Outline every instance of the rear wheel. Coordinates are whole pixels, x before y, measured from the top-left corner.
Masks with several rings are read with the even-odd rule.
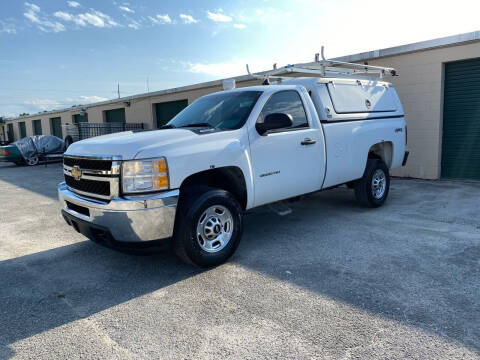
[[[26,159],[26,162],[28,166],[35,166],[39,163],[39,159],[38,155],[36,155],[28,159]]]
[[[182,197],[177,214],[177,221],[175,226],[174,247],[175,252],[183,261],[203,267],[216,266],[226,261],[235,251],[241,239],[243,227],[242,220],[242,210],[238,202],[231,193],[223,190],[204,187],[200,189],[187,191]]]
[[[382,160],[376,159],[368,159],[366,168],[363,177],[355,182],[355,194],[357,199],[362,205],[370,207],[379,207],[385,202],[389,192],[390,180],[388,167],[386,165]]]

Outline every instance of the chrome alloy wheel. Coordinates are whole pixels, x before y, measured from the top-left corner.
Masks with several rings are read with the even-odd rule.
[[[232,237],[233,231],[233,218],[231,212],[226,207],[219,205],[215,205],[208,208],[201,216],[197,224],[197,239],[198,243],[203,250],[210,253],[214,253],[220,251],[228,244]]]
[[[381,169],[377,169],[374,174],[372,180],[371,184],[372,194],[375,199],[380,199],[384,196],[386,189],[386,176],[383,170]]]

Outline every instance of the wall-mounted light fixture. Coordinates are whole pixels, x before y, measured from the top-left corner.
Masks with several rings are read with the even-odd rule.
[[[126,107],[130,107],[131,103],[130,101],[124,101],[123,103]]]

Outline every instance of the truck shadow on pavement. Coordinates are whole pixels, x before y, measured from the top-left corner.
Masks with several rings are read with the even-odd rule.
[[[402,214],[402,203],[409,201],[393,193],[389,203],[382,209],[364,209],[356,206],[351,192],[341,189],[330,193],[322,193],[302,202],[293,204],[294,214],[281,218],[262,207],[247,215],[244,239],[230,263],[220,268],[223,276],[214,288],[226,296],[239,296],[229,290],[239,285],[238,291],[250,299],[245,306],[256,307],[258,302],[273,299],[269,309],[280,317],[295,316],[295,312],[287,313],[285,306],[304,311],[309,306],[286,295],[285,299],[275,297],[274,290],[266,287],[260,291],[237,283],[228,276],[233,266],[264,275],[388,320],[392,320],[462,344],[476,352],[480,351],[480,316],[478,304],[480,296],[478,280],[480,246],[478,238],[457,239],[454,235],[439,229],[439,222],[420,221]],[[136,256],[119,253],[86,241],[0,262],[0,296],[2,300],[0,315],[0,357],[13,356],[9,345],[26,338],[87,317],[120,304],[196,276],[206,271],[183,264],[169,251],[147,256]],[[218,275],[215,268],[208,276],[212,278]],[[312,313],[308,316],[328,316],[328,314]],[[393,209],[391,203],[399,203],[401,207]]]
[[[95,244],[90,241],[86,241],[0,262],[0,296],[2,300],[0,314],[0,358],[5,358],[13,355],[8,345],[65,324],[73,322],[114,306],[157,290],[201,273],[201,269],[191,267],[182,263],[168,250],[148,256],[137,256],[120,253]]]

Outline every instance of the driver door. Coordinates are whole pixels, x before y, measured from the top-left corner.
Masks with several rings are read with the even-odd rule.
[[[282,90],[273,94],[266,103],[257,121],[262,122],[264,117],[272,113],[283,113],[291,115],[293,119],[293,126],[286,128],[271,130],[260,136],[254,125],[249,129],[250,145],[255,191],[254,207],[318,190],[321,186],[324,165],[323,146],[320,130],[310,126],[312,120],[308,118],[300,94],[295,90]]]

